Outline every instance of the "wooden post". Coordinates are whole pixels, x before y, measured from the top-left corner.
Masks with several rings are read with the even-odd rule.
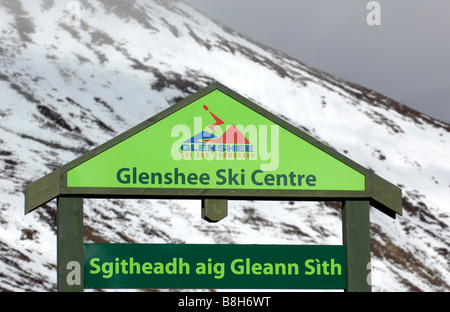
[[[370,250],[370,228],[369,201],[364,201],[348,200],[343,202],[342,226],[343,224],[343,243],[347,249],[347,289],[344,291],[353,292],[371,292],[371,283],[367,276],[370,274],[370,263],[371,259]]]
[[[82,292],[84,283],[84,257],[83,238],[84,234],[83,225],[83,198],[71,197],[58,197],[57,202],[57,292]]]

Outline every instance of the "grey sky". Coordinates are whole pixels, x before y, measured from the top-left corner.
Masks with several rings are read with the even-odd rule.
[[[370,11],[365,7],[371,0],[201,0],[184,0],[189,4],[213,18],[243,34],[266,45],[277,49],[309,65],[379,92],[402,103],[433,117],[450,123],[450,0],[379,0],[381,7],[381,26],[368,26],[366,18]]]

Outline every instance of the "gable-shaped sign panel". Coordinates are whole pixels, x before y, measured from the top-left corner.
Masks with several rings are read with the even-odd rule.
[[[365,176],[361,173],[247,106],[218,89],[215,89],[194,101],[159,120],[71,169],[67,173],[67,188],[85,187],[92,188],[170,188],[185,189],[306,190],[365,191]]]

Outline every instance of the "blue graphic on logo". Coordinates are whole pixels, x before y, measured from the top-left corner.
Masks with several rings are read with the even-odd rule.
[[[202,131],[202,132],[195,135],[189,139],[182,143],[188,144],[191,143],[200,143],[200,144],[208,141],[211,139],[215,138],[217,137],[213,134],[205,131]]]

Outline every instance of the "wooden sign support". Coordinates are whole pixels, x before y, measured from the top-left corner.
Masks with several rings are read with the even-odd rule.
[[[84,271],[83,264],[84,260],[83,241],[84,236],[83,219],[83,198],[77,197],[58,197],[57,202],[57,291],[67,291],[71,292],[78,291],[83,291],[83,281]]]
[[[349,200],[343,202],[342,221],[343,243],[347,249],[347,287],[346,291],[355,292],[364,292],[371,291],[371,284],[367,278],[370,273],[370,264],[371,260],[370,249],[370,226],[369,205],[369,201],[359,201]]]

